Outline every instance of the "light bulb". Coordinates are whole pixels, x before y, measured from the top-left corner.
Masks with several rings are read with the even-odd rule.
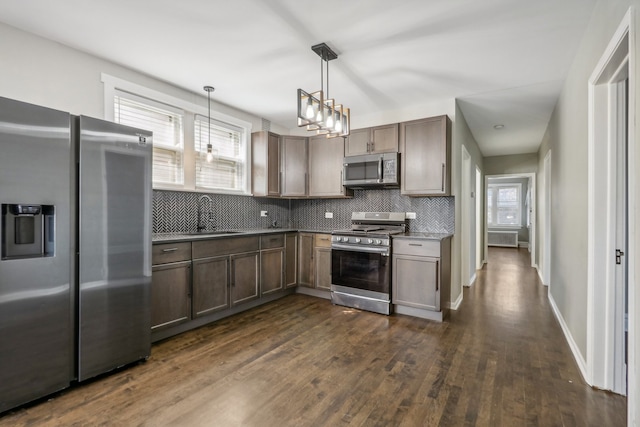
[[[207,150],[206,161],[210,164],[213,160],[212,146],[211,144],[207,144]]]
[[[330,129],[333,128],[334,124],[333,114],[329,113],[327,119],[326,123],[326,127]]]
[[[342,122],[341,120],[337,120],[335,126],[336,133],[337,132],[342,132]]]
[[[307,106],[306,111],[306,118],[309,119],[314,119],[312,118],[316,115],[315,114],[311,98],[308,98]]]

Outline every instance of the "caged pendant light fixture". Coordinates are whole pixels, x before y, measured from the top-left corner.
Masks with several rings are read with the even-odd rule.
[[[215,88],[207,85],[203,89],[207,92],[208,100],[208,140],[207,147],[206,162],[211,163],[213,159],[213,153],[211,141],[211,101],[210,97]]]
[[[339,137],[344,137],[350,135],[350,109],[340,104],[335,104],[335,100],[330,98],[329,89],[329,61],[338,58],[337,54],[325,43],[319,43],[311,48],[321,59],[321,90],[310,93],[298,88],[297,103],[298,127],[306,127],[308,131],[314,131],[318,134],[324,134],[328,138]],[[326,99],[324,89],[325,89],[324,70],[326,65]]]

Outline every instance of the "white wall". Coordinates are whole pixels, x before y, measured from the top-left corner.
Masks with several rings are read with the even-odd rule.
[[[82,114],[98,118],[104,118],[104,89],[101,80],[101,73],[106,73],[202,106],[206,109],[207,103],[206,93],[197,94],[156,79],[144,74],[147,70],[135,71],[51,41],[0,23],[0,56],[2,63],[0,70],[0,96],[19,100],[69,112],[73,114]],[[251,123],[253,130],[260,130],[262,126],[261,117],[215,102],[215,91],[212,97],[212,109]],[[284,128],[272,123],[272,130],[277,133],[288,133]],[[203,86],[213,82],[201,82]]]
[[[525,173],[536,173],[538,170],[538,157],[537,153],[533,153],[529,154],[510,155],[500,156],[484,157],[484,173],[487,175],[514,174]]]
[[[553,157],[551,177],[552,185],[551,224],[552,239],[551,244],[551,255],[553,262],[551,266],[550,293],[582,358],[586,360],[587,348],[587,248],[588,220],[587,216],[588,154],[588,79],[629,7],[633,5],[637,11],[633,19],[636,29],[640,27],[638,15],[640,0],[601,0],[595,7],[590,24],[586,30],[550,122],[538,156],[538,164],[542,164],[547,151],[551,148]],[[636,359],[631,358],[629,368],[629,381],[630,393],[634,393],[640,380]],[[628,406],[633,416],[635,408],[640,408],[640,396],[636,393],[629,396]],[[637,355],[640,351],[639,341],[634,336],[629,343],[633,346],[630,355]],[[635,81],[640,82],[638,64],[630,64]],[[635,322],[631,327],[631,332],[640,330],[640,316],[635,316]],[[635,306],[640,308],[640,292],[635,292]],[[640,266],[640,255],[636,253],[632,263]],[[636,207],[634,221],[640,224],[640,213]],[[630,278],[630,286],[639,289],[634,277]],[[629,144],[638,147],[638,134]],[[640,164],[640,150],[636,149],[636,164]],[[629,425],[638,425],[639,419],[629,419]],[[640,237],[636,235],[630,237],[640,246]],[[636,201],[640,195],[640,186],[636,185]],[[636,85],[633,95],[638,99],[639,91]],[[637,32],[634,46],[640,46]]]

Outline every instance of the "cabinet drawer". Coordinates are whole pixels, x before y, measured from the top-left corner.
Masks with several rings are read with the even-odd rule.
[[[183,242],[181,243],[175,243],[157,244],[152,246],[152,264],[154,265],[191,260],[191,242]]]
[[[210,239],[212,240],[194,241],[192,244],[192,250],[194,259],[211,257],[248,252],[258,251],[259,249],[260,240],[258,236],[252,236],[248,237],[232,238]]]
[[[267,249],[284,247],[284,234],[277,234],[275,235],[264,235],[260,237],[260,241],[261,249]]]
[[[440,242],[438,241],[415,239],[393,239],[393,254],[400,254],[422,256],[427,256],[439,258],[440,256]]]
[[[315,241],[314,243],[315,247],[331,247],[331,235],[329,234],[316,234],[315,237]]]

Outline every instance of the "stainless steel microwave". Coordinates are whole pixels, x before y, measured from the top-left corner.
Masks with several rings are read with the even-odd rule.
[[[399,187],[399,153],[395,152],[393,153],[385,153],[364,155],[345,157],[343,164],[343,185],[352,188],[379,187]]]

